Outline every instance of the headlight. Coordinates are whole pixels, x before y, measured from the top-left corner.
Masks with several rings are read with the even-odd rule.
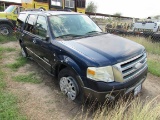
[[[114,81],[114,78],[112,68],[111,66],[108,66],[104,67],[88,67],[87,72],[87,78],[93,79],[93,80],[97,81],[112,82]]]

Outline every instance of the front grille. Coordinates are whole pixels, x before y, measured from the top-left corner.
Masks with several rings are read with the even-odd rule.
[[[146,53],[144,53],[136,57],[125,62],[120,65],[121,66],[121,70],[123,77],[124,81],[128,80],[129,79],[133,76],[140,72],[142,70],[147,67],[147,64]],[[137,67],[136,69],[136,66],[138,63],[140,67],[139,68]]]
[[[145,52],[133,58],[128,60],[121,63],[119,63],[116,65],[115,65],[118,70],[121,74],[122,75],[118,74],[118,77],[115,78],[119,79],[123,79],[122,80],[118,80],[118,81],[122,81],[125,82],[133,78],[134,77],[138,76],[141,72],[142,71],[147,68],[147,58],[146,58],[147,56]]]

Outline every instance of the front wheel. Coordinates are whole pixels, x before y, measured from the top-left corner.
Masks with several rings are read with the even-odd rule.
[[[13,29],[11,28],[12,27],[6,24],[2,24],[1,26],[0,24],[0,34],[5,35],[3,36],[11,35],[13,31]]]
[[[21,52],[22,56],[26,58],[27,56],[28,58],[28,55],[25,48],[23,47],[21,47]]]
[[[62,70],[61,70],[58,76],[60,89],[62,92],[63,93],[66,95],[67,95],[68,98],[73,101],[78,100],[79,102],[79,98],[81,95],[81,89],[79,85],[77,79],[76,81],[76,76],[74,72],[71,72],[73,71],[67,68],[66,68]]]

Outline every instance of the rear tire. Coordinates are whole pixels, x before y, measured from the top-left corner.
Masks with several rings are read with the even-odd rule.
[[[45,11],[45,8],[39,8],[40,11]]]
[[[6,24],[1,24],[0,27],[0,34],[4,35],[5,36],[11,35],[13,32],[13,31],[12,27]]]

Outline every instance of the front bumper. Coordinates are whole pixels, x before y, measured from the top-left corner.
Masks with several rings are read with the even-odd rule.
[[[106,99],[113,100],[116,98],[121,97],[119,96],[124,97],[122,96],[126,95],[134,90],[137,86],[142,85],[142,84],[145,80],[147,76],[147,69],[144,71],[138,76],[136,77],[132,80],[130,81],[136,81],[134,80],[138,81],[134,83],[135,84],[129,85],[129,81],[128,83],[128,87],[123,87],[125,88],[119,87],[122,89],[117,89],[115,90],[113,89],[105,91],[100,91],[100,92],[87,87],[83,87],[83,93],[84,91],[85,98],[90,99],[96,100],[100,102],[105,102]],[[120,86],[122,86],[121,83]]]

